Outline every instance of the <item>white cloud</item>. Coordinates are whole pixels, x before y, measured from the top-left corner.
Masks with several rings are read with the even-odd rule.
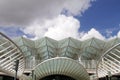
[[[106,36],[109,37],[112,35],[113,31],[114,30],[111,30],[107,29],[106,32]]]
[[[105,39],[105,37],[101,35],[98,31],[93,28],[87,33],[82,32],[78,32],[78,31],[80,27],[80,21],[71,16],[76,15],[80,15],[91,6],[91,2],[95,0],[28,0],[8,0],[10,1],[5,0],[1,0],[0,3],[0,24],[3,25],[14,25],[19,26],[17,25],[24,26],[21,28],[22,27],[18,27],[22,29],[20,30],[22,31],[26,34],[34,35],[35,37],[35,39],[46,36],[51,37],[51,38],[59,40],[68,37],[72,37],[80,39],[80,37],[82,37],[81,39],[87,39],[93,37],[95,37],[99,39]],[[67,11],[64,13],[68,15],[66,16],[60,14],[65,10]],[[25,37],[28,35],[24,35]]]
[[[60,16],[52,21],[50,22],[52,23],[49,23],[53,25],[49,28],[48,27],[48,31],[45,33],[45,36],[47,36],[58,40],[68,37],[78,38],[79,37],[78,30],[80,27],[79,21],[76,19],[72,17],[67,17],[63,15]]]
[[[100,32],[93,28],[89,31],[85,33],[86,32],[80,32],[78,31],[80,27],[80,24],[78,20],[71,16],[72,17],[68,17],[64,15],[59,15],[58,17],[51,20],[52,19],[48,20],[47,20],[43,23],[34,23],[36,24],[29,26],[31,27],[24,28],[23,31],[27,34],[33,34],[35,37],[35,39],[46,36],[56,40],[60,40],[65,38],[67,37],[71,37],[76,38],[82,40],[84,40],[95,37],[96,38],[103,40],[105,40],[105,38]]]
[[[109,40],[117,38],[120,38],[120,29],[119,31],[120,27],[120,23],[117,27],[114,27],[110,29],[108,29],[108,31],[112,32],[111,33],[107,39]],[[112,33],[118,30],[119,30],[117,33],[117,34],[112,36]],[[106,30],[106,31],[107,31],[107,30]]]
[[[107,39],[110,40],[117,38],[120,38],[120,31],[118,31],[117,35],[111,36]]]
[[[80,38],[79,37],[79,33],[78,31],[80,27],[80,24],[78,20],[71,16],[68,17],[64,15],[59,15],[59,16],[51,20],[52,19],[48,20],[44,20],[46,21],[44,23],[36,22],[28,27],[27,27],[23,29],[22,30],[27,34],[33,34],[35,37],[36,38],[47,36],[48,37],[58,40],[68,37]]]
[[[93,28],[91,30],[86,33],[85,32],[82,38],[80,39],[83,40],[89,39],[94,37],[102,40],[105,40],[105,38],[100,32]]]
[[[117,33],[117,37],[119,37],[120,39],[120,31]]]
[[[91,4],[90,2],[94,1],[92,0],[0,0],[0,25],[3,26],[7,25],[8,26],[12,25],[17,26],[19,25],[20,26],[26,27],[27,24],[27,26],[29,25],[35,21],[38,20],[41,22],[42,20],[51,19],[56,17],[61,14],[61,13],[63,10],[67,10],[67,13],[65,14],[72,15],[77,15],[82,13],[89,8]]]

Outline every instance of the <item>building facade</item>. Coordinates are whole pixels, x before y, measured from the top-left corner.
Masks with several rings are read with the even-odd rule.
[[[19,80],[91,80],[102,79],[106,78],[106,76],[110,77],[113,76],[119,76],[120,69],[120,39],[118,38],[113,39],[108,41],[103,41],[96,38],[93,38],[82,41],[75,39],[70,37],[59,41],[54,40],[50,38],[46,37],[37,40],[33,40],[27,39],[23,37],[18,37],[11,40],[6,36],[4,34],[0,33],[0,71],[1,73],[0,80],[8,80],[3,76],[8,76],[10,80],[10,78],[14,77],[15,73],[15,70],[13,69],[15,60],[19,60],[18,76],[17,74],[17,76]],[[118,77],[115,79],[119,79]]]

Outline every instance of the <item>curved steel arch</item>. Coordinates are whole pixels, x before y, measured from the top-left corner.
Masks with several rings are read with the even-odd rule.
[[[25,60],[24,56],[18,46],[10,39],[2,33],[0,31],[0,71],[12,76],[14,76],[15,72],[14,67],[14,62],[15,60],[19,60],[18,75],[18,77],[21,76],[24,70],[25,66],[25,62],[24,58]]]
[[[35,74],[37,79],[35,80],[38,80],[44,77],[51,75],[57,75],[55,74],[60,75],[64,75],[69,76],[75,79],[76,80],[89,80],[89,76],[87,72],[83,66],[78,62],[72,59],[63,57],[58,57],[50,59],[44,61],[37,65],[34,69],[34,74]]]
[[[97,73],[98,78],[101,77],[105,77],[107,75],[109,76],[114,75],[120,73],[120,43],[117,44],[113,46],[113,47],[108,50],[103,54],[98,62],[96,71]]]

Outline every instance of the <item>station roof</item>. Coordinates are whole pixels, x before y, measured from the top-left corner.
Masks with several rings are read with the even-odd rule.
[[[98,60],[103,53],[113,46],[119,43],[120,43],[120,38],[116,38],[111,40],[106,41],[100,40],[96,38],[93,38],[82,41],[72,38],[71,37],[67,38],[57,41],[53,39],[46,37],[35,40],[31,40],[23,37],[18,37],[12,40],[20,47],[20,48],[26,57],[30,57],[32,55],[37,56],[35,57],[41,60],[44,60],[50,58],[56,57],[57,56],[64,57],[68,57],[74,59],[78,59],[76,58],[81,57],[82,60],[92,60],[90,59]]]

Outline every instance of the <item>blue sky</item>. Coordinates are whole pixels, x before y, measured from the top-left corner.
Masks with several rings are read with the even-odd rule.
[[[56,36],[60,36],[66,34],[64,35],[67,35],[62,38],[69,37],[80,37],[79,34],[83,36],[95,35],[93,34],[95,33],[99,34],[95,36],[102,36],[107,38],[116,36],[120,30],[120,0],[94,0],[96,1],[88,0],[74,0],[70,2],[69,0],[65,2],[65,1],[58,2],[60,1],[52,2],[52,3],[48,1],[43,3],[40,2],[42,6],[39,6],[41,5],[36,3],[38,3],[37,0],[33,1],[35,2],[31,1],[28,3],[27,1],[23,3],[22,2],[18,2],[16,1],[10,3],[2,1],[6,4],[3,4],[3,7],[6,7],[4,8],[0,8],[0,23],[0,31],[4,33],[8,36],[10,37],[25,36],[29,38],[45,36],[49,36],[53,38]],[[61,12],[64,10],[67,10],[62,14],[61,16]],[[38,21],[35,25],[34,23],[37,19]],[[72,34],[71,32],[71,28],[72,29],[74,30]],[[16,2],[17,6],[12,3]],[[69,26],[71,27],[64,28],[66,26]],[[60,31],[63,33],[58,33],[58,31]],[[33,6],[33,4],[35,3],[36,6]],[[30,3],[33,3],[31,7]],[[60,5],[65,4],[65,6],[63,6]],[[66,11],[68,15],[67,17],[66,15]],[[73,29],[71,26],[75,26]],[[11,27],[11,24],[15,24],[13,25]],[[5,5],[8,5],[7,8]],[[25,9],[21,8],[24,7]],[[58,21],[63,20],[60,22]],[[20,5],[22,4],[23,6]],[[90,7],[88,6],[91,5]],[[7,24],[7,28],[6,26]]]
[[[116,35],[119,30],[120,30],[120,25],[119,27],[120,21],[120,0],[98,0],[94,2],[93,2],[91,7],[87,10],[86,10],[84,14],[82,14],[82,17],[77,16],[75,17],[81,21],[81,27],[80,31],[82,30],[87,31],[93,27],[100,31],[102,34],[106,36],[106,30],[110,30],[113,31],[112,35]]]

